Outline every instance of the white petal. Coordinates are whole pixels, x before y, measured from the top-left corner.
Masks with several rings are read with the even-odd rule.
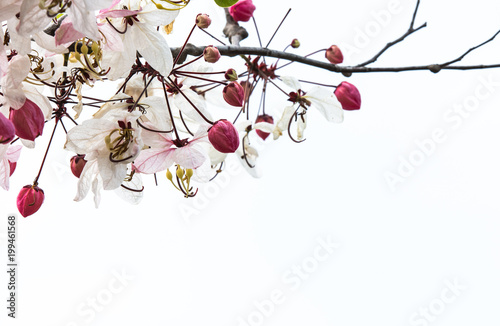
[[[151,122],[153,130],[166,131],[172,130],[172,124],[170,116],[168,111],[166,102],[165,97],[155,96],[151,96],[140,100],[140,104],[146,109],[145,117]]]
[[[65,148],[79,154],[84,154],[101,148],[105,148],[105,138],[113,129],[118,127],[117,123],[103,119],[93,119],[84,121],[83,124],[74,127],[67,133],[67,141],[65,145]]]
[[[295,91],[301,89],[301,85],[297,78],[296,78],[292,76],[281,76],[280,78],[285,85],[286,85]]]
[[[16,29],[16,27],[19,23],[19,19],[15,17],[12,18],[7,21],[7,26],[9,30],[10,38],[10,42],[9,46],[17,51],[21,55],[26,55],[31,52],[31,39],[28,37],[20,35],[19,34]]]
[[[126,176],[127,172],[127,164],[110,162],[108,155],[100,155],[97,160],[98,164],[99,172],[102,179],[103,185],[103,190],[110,190],[118,188],[123,181]]]
[[[239,121],[234,125],[237,131],[243,132],[247,130],[247,128],[252,126],[252,122],[249,120],[243,120]]]
[[[159,10],[152,2],[148,2],[143,8],[143,9],[138,16],[143,21],[149,25],[156,26],[164,26],[169,24],[176,18],[179,13],[179,10]],[[160,3],[166,8],[170,8],[174,9],[179,7],[176,6],[170,6],[165,1]]]
[[[259,122],[254,125],[254,129],[260,130],[264,132],[271,133],[273,132],[274,128],[274,124],[273,124],[266,122]]]
[[[343,121],[343,110],[341,104],[333,93],[324,88],[318,87],[314,87],[304,96],[311,101],[311,106],[315,107],[324,116],[327,121],[332,122],[339,123]]]
[[[87,195],[90,189],[92,183],[98,174],[98,167],[97,160],[88,160],[83,169],[77,184],[77,193],[74,199],[76,201],[80,201],[84,199]]]
[[[58,53],[56,54],[61,54],[69,52],[67,48],[64,44],[62,45],[56,46],[56,42],[55,37],[49,35],[42,31],[39,32],[33,35],[33,38],[38,45],[43,48],[51,52]]]
[[[87,7],[84,1],[73,1],[72,4],[67,11],[68,15],[71,17],[73,24],[73,28],[77,31],[83,34],[87,37],[96,41],[101,39],[101,36],[99,32],[97,27],[97,23],[95,13],[90,11]]]
[[[28,140],[24,139],[20,139],[24,147],[31,149],[35,148],[35,141]]]
[[[16,15],[20,10],[22,0],[2,0],[0,4],[0,21],[4,21]]]
[[[24,0],[20,8],[20,22],[17,28],[18,33],[22,35],[27,36],[34,34],[44,29],[50,22],[51,18],[47,16],[46,10],[41,10],[39,6],[40,0]]]
[[[302,114],[304,115],[299,115],[297,119],[297,138],[298,140],[302,140],[304,138],[303,135],[305,128],[306,130],[307,122],[307,114]]]
[[[120,186],[115,191],[119,197],[128,202],[135,205],[140,203],[143,197],[143,191],[132,191]],[[142,179],[141,175],[136,173],[133,177],[131,181],[124,181],[122,184],[126,187],[131,188],[129,189],[139,190],[143,189]]]
[[[139,23],[136,23],[128,28],[131,33],[132,41],[135,45],[138,51],[151,66],[164,76],[168,76],[172,70],[173,62],[172,54],[168,45],[164,37],[153,28],[147,25]]]
[[[3,77],[1,81],[2,88],[4,89],[4,105],[11,108],[18,109],[24,104],[26,97],[23,92],[21,83],[25,79],[29,72],[31,65],[30,59],[26,56],[18,55],[13,57],[9,63],[6,73]]]
[[[221,163],[226,159],[227,155],[226,153],[222,153],[216,150],[211,146],[210,146],[208,150],[208,154],[210,159],[211,165],[214,167]]]
[[[295,112],[295,110],[293,106],[287,106],[285,109],[281,118],[276,125],[276,126],[273,131],[273,135],[275,140],[282,136],[283,132],[287,130],[288,130],[288,126],[291,119]]]
[[[178,108],[182,113],[184,118],[188,117],[192,121],[194,121],[200,124],[208,125],[204,118],[194,109],[192,103],[208,120],[212,120],[212,116],[207,110],[205,106],[205,99],[200,95],[193,91],[189,89],[183,88],[182,90],[185,95],[179,94],[174,95],[174,106]],[[189,101],[185,98],[188,97]],[[191,103],[188,102],[191,101]],[[172,102],[169,103],[172,104]]]
[[[180,165],[184,168],[195,169],[199,167],[208,159],[208,155],[205,152],[203,147],[196,143],[192,143],[188,145],[177,149],[176,149],[174,153],[174,161]]]

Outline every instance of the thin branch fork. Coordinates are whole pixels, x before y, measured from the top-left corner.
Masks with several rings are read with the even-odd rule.
[[[405,34],[402,35],[402,36],[395,40],[386,44],[386,46],[373,57],[365,62],[359,64],[355,67],[362,67],[375,62],[380,56],[390,48],[395,45],[403,41],[407,37],[412,34],[427,26],[427,22],[423,24],[417,28],[414,28],[414,25],[420,3],[420,0],[418,0],[412,18],[410,25],[408,29]]]

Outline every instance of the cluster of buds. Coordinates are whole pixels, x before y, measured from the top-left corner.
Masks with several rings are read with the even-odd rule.
[[[57,127],[61,125],[66,133],[65,149],[75,152],[69,163],[71,171],[78,180],[76,201],[80,201],[92,190],[95,203],[99,204],[101,190],[126,191],[128,198],[138,199],[143,189],[141,175],[166,172],[166,177],[186,198],[196,196],[192,184],[209,175],[207,171],[219,173],[227,156],[232,154],[257,176],[258,144],[277,138],[286,130],[293,141],[290,125],[297,124],[297,139],[302,140],[309,110],[314,107],[330,122],[342,122],[344,110],[358,110],[361,104],[360,92],[351,83],[343,82],[336,86],[312,82],[316,86],[302,88],[297,78],[280,75],[281,69],[291,63],[279,65],[279,60],[273,62],[260,55],[243,55],[245,71],[239,73],[233,68],[213,69],[210,64],[222,64],[220,50],[214,45],[204,47],[203,53],[184,64],[192,32],[202,32],[217,40],[208,30],[212,22],[208,14],[198,14],[188,37],[175,58],[160,31],[170,32],[179,9],[187,4],[189,0],[153,2],[110,0],[107,8],[101,8],[98,14],[86,6],[86,0],[77,7],[88,16],[75,15],[70,1],[65,5],[39,6],[32,11],[42,10],[42,15],[33,15],[46,19],[36,23],[30,21],[14,33],[3,33],[16,38],[18,32],[33,35],[42,31],[29,29],[34,25],[46,26],[54,18],[54,34],[36,47],[40,52],[22,55],[15,51],[7,39],[0,51],[0,96],[2,111],[0,115],[0,164],[10,167],[0,177],[0,183],[15,171],[21,146],[34,146],[34,140],[43,133],[45,124],[56,121],[38,173],[33,183],[22,188],[17,198],[18,211],[25,217],[36,213],[44,203],[45,193],[37,184]],[[108,80],[121,82],[118,90],[112,97],[103,100],[83,95],[84,87],[97,85]],[[265,106],[267,87],[275,87],[286,95],[283,102],[289,101],[280,119]],[[206,104],[206,92],[216,90],[236,117],[230,120],[216,115]],[[227,10],[235,22],[246,22],[252,19],[256,8],[251,0],[239,0]],[[342,64],[343,56],[338,46],[334,45],[325,50],[325,59],[332,64]],[[84,107],[98,108],[91,119],[77,122]],[[262,94],[258,110],[250,105],[250,97],[261,88]],[[283,51],[300,48],[300,41],[294,38]],[[71,116],[67,109],[71,104],[76,114]],[[11,146],[18,137],[22,145]],[[75,126],[67,129],[67,118]],[[64,62],[62,67],[55,67],[58,60]],[[44,17],[44,11],[57,16]],[[0,186],[7,189],[9,185],[4,182]],[[175,174],[168,169],[175,166]],[[325,87],[336,87],[334,92]]]

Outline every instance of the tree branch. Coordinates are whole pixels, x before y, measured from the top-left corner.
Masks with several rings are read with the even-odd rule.
[[[252,55],[282,59],[300,63],[330,71],[340,73],[348,77],[353,73],[393,72],[428,70],[436,73],[442,70],[471,70],[480,69],[499,68],[500,64],[459,66],[451,66],[443,64],[434,64],[418,66],[392,67],[371,67],[349,66],[340,66],[327,62],[315,60],[294,54],[280,51],[257,47],[222,46],[217,46],[220,54],[225,56]],[[197,56],[202,55],[205,46],[195,46],[190,43],[182,54]],[[179,52],[179,48],[172,48],[173,53]]]
[[[399,38],[391,42],[387,43],[385,47],[371,59],[367,61],[357,65],[356,67],[361,67],[365,66],[374,62],[386,51],[391,47],[403,41],[405,38],[421,29],[427,26],[426,23],[422,24],[422,25],[415,29],[414,24],[420,3],[420,0],[418,0],[413,15],[412,20],[408,29],[405,34],[404,34]]]
[[[239,42],[244,39],[248,37],[248,33],[245,28],[241,27],[238,23],[234,21],[227,8],[225,8],[226,20],[226,24],[223,30],[224,35],[228,38],[229,41],[232,45],[239,46]]]

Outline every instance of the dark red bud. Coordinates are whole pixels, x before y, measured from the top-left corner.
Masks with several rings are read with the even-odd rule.
[[[78,178],[80,178],[80,176],[87,162],[84,158],[86,156],[84,155],[79,154],[74,156],[73,156],[70,161],[70,165],[72,173]]]
[[[238,148],[240,143],[239,138],[238,132],[232,123],[227,120],[223,119],[215,122],[213,126],[209,129],[208,134],[208,138],[213,147],[220,152],[225,153],[234,153]]]
[[[360,93],[357,88],[353,85],[349,83],[344,81],[337,87],[334,93],[341,104],[344,110],[356,110],[360,109],[361,103],[361,97]]]
[[[29,216],[37,212],[43,203],[44,199],[44,191],[37,186],[31,185],[25,185],[21,190],[18,195],[17,200],[17,206],[19,211],[23,217]]]

